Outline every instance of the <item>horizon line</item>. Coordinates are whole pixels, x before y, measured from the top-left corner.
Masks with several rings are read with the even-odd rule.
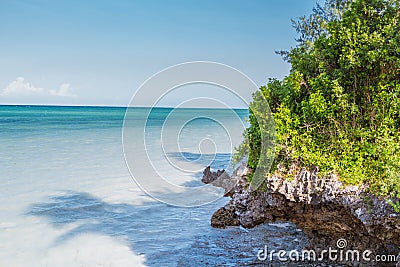
[[[129,106],[125,106],[99,105],[68,105],[48,104],[0,104],[0,106],[14,106],[29,107],[33,106],[34,107],[91,107],[96,108],[94,107],[103,108],[151,108],[174,109],[228,109],[241,110],[245,110],[249,108],[240,108],[236,107],[232,108],[210,107],[180,107],[160,106],[137,106],[133,107]]]

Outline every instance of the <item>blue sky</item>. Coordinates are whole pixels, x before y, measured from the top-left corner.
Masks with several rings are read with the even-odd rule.
[[[296,32],[291,26],[290,19],[309,14],[316,0],[263,0],[241,1],[233,0],[114,0],[70,0],[66,1],[48,0],[0,0],[0,104],[52,104],[75,105],[101,105],[126,106],[135,90],[148,78],[155,73],[169,66],[183,62],[200,60],[220,62],[231,66],[245,73],[259,85],[264,85],[269,77],[281,78],[288,73],[290,66],[281,59],[274,51],[288,49],[295,44]],[[175,106],[180,100],[175,97],[165,101],[165,105]]]

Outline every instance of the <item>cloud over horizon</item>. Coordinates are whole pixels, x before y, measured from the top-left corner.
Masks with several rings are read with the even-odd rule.
[[[34,85],[26,81],[24,77],[18,77],[13,81],[5,88],[0,92],[0,97],[12,96],[15,97],[31,96],[35,95],[42,96],[70,97],[76,97],[77,95],[72,92],[71,85],[67,83],[62,83],[57,90],[52,89],[50,90],[46,90],[43,88],[34,86]]]
[[[18,77],[13,81],[5,88],[4,88],[0,94],[0,96],[18,95],[22,95],[26,96],[27,95],[37,94],[41,94],[45,91],[44,90],[43,88],[38,88],[28,82],[25,82],[25,78],[23,77]]]

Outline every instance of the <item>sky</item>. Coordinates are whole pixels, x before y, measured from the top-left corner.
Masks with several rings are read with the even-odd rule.
[[[291,25],[291,20],[311,12],[316,0],[168,0],[0,0],[0,104],[90,105],[127,106],[132,96],[142,83],[154,74],[172,65],[193,61],[211,61],[226,64],[239,70],[248,76],[259,86],[265,85],[269,77],[281,78],[289,73],[290,65],[282,60],[280,56],[275,54],[275,50],[287,50],[295,45],[296,32]],[[184,92],[167,97],[161,101],[164,106],[176,106],[186,98],[201,95],[214,95],[227,99],[231,99],[212,87],[203,86],[200,90],[194,90],[192,86]],[[145,107],[153,103],[143,103]]]

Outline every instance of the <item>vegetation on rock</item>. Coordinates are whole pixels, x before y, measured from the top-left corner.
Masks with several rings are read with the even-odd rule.
[[[299,35],[297,46],[288,51],[279,52],[291,65],[290,74],[282,80],[272,79],[256,93],[250,107],[250,126],[245,133],[245,142],[239,150],[248,152],[248,167],[255,169],[260,162],[261,136],[257,118],[262,117],[257,108],[265,98],[268,102],[276,123],[276,149],[272,172],[278,169],[288,171],[292,165],[309,168],[317,165],[321,176],[331,173],[336,173],[344,184],[366,184],[374,194],[387,197],[395,208],[400,211],[398,200],[400,196],[400,3],[396,0],[327,0],[324,6],[317,6],[311,15],[292,22]]]

